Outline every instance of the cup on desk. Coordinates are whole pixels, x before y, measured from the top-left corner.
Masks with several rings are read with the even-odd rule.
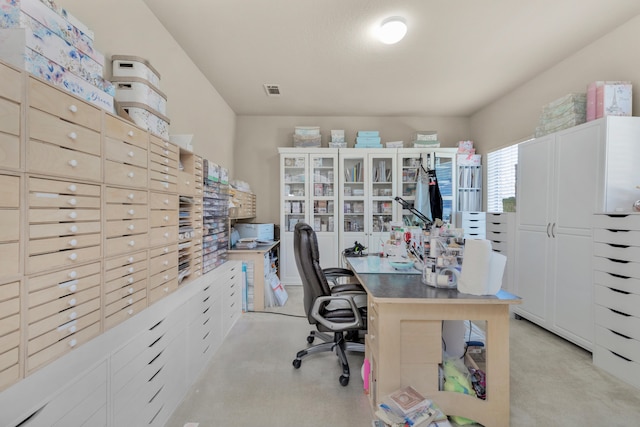
[[[367,257],[367,262],[369,271],[376,272],[380,270],[380,264],[381,262],[379,254],[375,253],[377,254],[369,254]]]

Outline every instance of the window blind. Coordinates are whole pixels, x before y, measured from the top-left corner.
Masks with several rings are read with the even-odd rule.
[[[518,159],[518,144],[514,144],[488,153],[487,158],[487,212],[503,212],[503,199],[516,196],[516,171]]]

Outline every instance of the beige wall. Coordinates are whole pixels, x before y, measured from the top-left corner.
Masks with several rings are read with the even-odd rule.
[[[469,139],[468,119],[464,118],[377,117],[307,117],[293,116],[285,117],[263,116],[238,116],[237,123],[235,170],[236,176],[250,184],[253,192],[257,194],[257,220],[261,222],[270,222],[279,223],[280,196],[279,187],[280,177],[278,147],[293,147],[292,137],[295,126],[320,126],[323,146],[327,147],[331,129],[344,129],[348,146],[353,147],[357,130],[378,130],[383,141],[410,141],[415,130],[437,130],[443,147],[454,147],[460,139]]]
[[[474,142],[479,152],[484,154],[493,149],[508,145],[532,136],[536,127],[542,106],[562,96],[572,92],[586,92],[586,87],[590,82],[598,80],[629,80],[634,84],[633,107],[634,115],[640,115],[640,51],[637,47],[637,42],[640,38],[640,15],[633,18],[625,24],[566,59],[500,99],[484,108],[471,117],[471,128]]]
[[[196,153],[232,170],[234,154],[233,145],[236,130],[235,114],[148,8],[142,0],[56,0],[60,7],[64,7],[94,31],[95,35],[94,45],[106,58],[105,78],[111,77],[110,56],[115,55],[133,55],[145,58],[161,75],[160,89],[167,95],[167,116],[171,119],[170,134],[194,134],[194,149]]]

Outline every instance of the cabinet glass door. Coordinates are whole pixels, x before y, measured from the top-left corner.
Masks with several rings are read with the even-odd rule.
[[[342,178],[341,188],[341,220],[340,229],[342,249],[353,246],[356,241],[366,246],[365,237],[366,226],[365,221],[365,206],[368,194],[365,184],[367,170],[366,157],[366,153],[360,154],[353,153],[341,155],[340,173]]]
[[[307,182],[306,178],[307,162],[308,157],[304,155],[300,156],[283,156],[282,161],[283,183],[284,223],[280,225],[288,232],[293,232],[297,222],[305,222],[307,209],[306,203],[307,197]]]
[[[311,219],[310,223],[315,231],[318,233],[328,232],[333,233],[335,229],[336,189],[335,183],[336,169],[336,156],[329,156],[313,155],[310,157],[311,177],[312,184],[310,197],[313,209],[310,213]]]
[[[369,154],[370,181],[371,207],[369,213],[369,245],[373,250],[378,251],[379,242],[387,240],[389,236],[390,226],[390,222],[395,221],[394,208],[394,203],[395,193],[394,189],[395,163],[395,156],[386,154],[376,154]]]
[[[452,223],[453,219],[452,213],[456,211],[455,200],[455,190],[456,186],[454,181],[455,173],[455,154],[443,153],[437,153],[436,151],[433,167],[435,169],[439,187],[443,202],[443,216],[442,221]]]
[[[399,156],[400,179],[398,195],[412,206],[414,206],[416,198],[417,178],[421,160],[421,154],[417,152],[413,153],[406,153]],[[398,212],[398,216],[405,225],[422,225],[416,223],[414,215],[407,209],[403,209],[402,204],[397,204],[394,210]],[[423,154],[423,161],[426,166],[428,154]]]

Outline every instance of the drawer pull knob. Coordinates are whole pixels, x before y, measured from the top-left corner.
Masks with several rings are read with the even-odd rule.
[[[163,247],[163,252],[166,253],[168,253],[169,249],[170,248],[166,247],[164,249]]]
[[[165,158],[164,161],[167,165],[169,163],[169,159],[167,158]]]
[[[165,166],[164,169],[165,172],[168,172],[169,170],[168,166]]]
[[[134,267],[130,267],[128,270],[129,273],[133,273],[135,271]]]
[[[76,105],[72,104],[73,105],[70,105],[68,109],[69,109],[70,112],[75,113],[79,110],[78,109]]]
[[[131,193],[126,197],[130,200],[134,200],[135,196],[133,193]]]
[[[70,184],[72,185],[69,185],[68,190],[72,192],[78,191],[77,190],[77,186],[74,184]]]
[[[169,216],[165,216],[164,219],[164,221],[169,221]]]
[[[131,130],[126,134],[130,137],[133,137],[134,136],[134,132]]]
[[[76,132],[72,132],[68,135],[71,140],[76,140],[78,136]]]
[[[164,154],[165,155],[169,155],[169,151],[167,150],[163,150]]]
[[[169,203],[169,199],[165,199],[164,202],[164,204],[168,205]]]
[[[164,178],[167,182],[169,180],[169,176],[167,175],[165,175]]]
[[[126,175],[130,178],[134,178],[135,175],[134,172],[130,172]]]
[[[134,258],[133,257],[129,257],[127,260],[128,263],[132,263],[134,260]]]
[[[129,288],[128,291],[129,294],[131,294],[135,291],[134,290],[133,288]]]
[[[68,201],[68,202],[71,206],[75,206],[77,204],[77,200],[73,198]]]
[[[69,291],[72,292],[76,292],[77,290],[77,285],[73,284],[75,285],[71,285],[69,288]]]
[[[68,216],[70,217],[68,218],[75,219],[77,218],[77,213],[75,212],[70,212]]]
[[[77,277],[77,273],[76,271],[72,271],[68,273],[68,277],[72,279],[76,278]]]
[[[133,151],[130,151],[128,154],[129,157],[133,158],[135,154]]]
[[[169,292],[169,287],[165,287],[167,288],[164,288],[164,292],[167,293]]]
[[[69,244],[71,247],[75,247],[77,244],[77,240],[75,239],[73,239],[69,241]]]
[[[77,312],[73,311],[75,312],[71,312],[68,317],[72,320],[76,319],[77,316]]]
[[[167,182],[163,182],[162,185],[163,187],[168,188],[169,188],[169,183]]]
[[[166,274],[164,277],[164,280],[168,280],[169,278],[168,274],[167,276]]]
[[[76,260],[77,258],[77,254],[75,253],[71,253],[73,254],[70,254],[68,258],[71,260]]]
[[[77,160],[73,159],[68,162],[68,164],[72,167],[76,168],[78,164]]]
[[[170,261],[166,260],[163,262],[163,265],[167,266],[169,262]]]
[[[69,346],[73,348],[74,347],[77,345],[77,341],[76,339],[72,339],[69,343]]]
[[[74,298],[70,300],[69,299],[68,304],[71,306],[75,306],[77,302],[75,298]]]
[[[78,227],[76,225],[72,225],[69,230],[70,232],[75,233],[78,231]]]
[[[126,312],[130,315],[131,315],[135,312],[133,311],[135,310],[131,309]]]
[[[134,281],[133,277],[129,277],[127,281],[129,284],[132,284]]]
[[[70,334],[71,333],[75,333],[77,329],[78,328],[74,325],[75,326],[71,326],[69,329]]]
[[[164,237],[167,238],[169,237],[169,233],[167,231],[165,234],[164,232]]]
[[[127,230],[133,231],[135,228],[136,227],[132,224],[127,227],[129,229]]]
[[[135,210],[134,209],[130,209],[128,212],[129,215],[133,215],[135,214]]]
[[[130,306],[133,302],[133,299],[130,298],[127,302]]]
[[[135,246],[135,240],[134,242],[133,240],[129,242],[128,245],[131,247]]]

